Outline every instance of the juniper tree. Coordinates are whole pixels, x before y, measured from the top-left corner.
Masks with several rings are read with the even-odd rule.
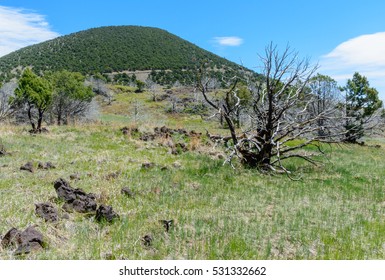
[[[358,72],[354,73],[353,78],[348,80],[346,86],[341,89],[345,92],[345,108],[346,112],[345,129],[346,130],[345,137],[346,142],[356,143],[358,139],[362,138],[364,135],[366,130],[373,128],[372,121],[376,111],[382,107],[382,101],[379,99],[378,92],[375,88],[371,87],[366,77],[361,75]]]
[[[45,78],[37,76],[31,69],[27,68],[24,71],[21,77],[18,82],[18,86],[15,91],[15,96],[11,100],[12,106],[18,106],[21,110],[25,109],[29,120],[32,127],[32,132],[41,132],[42,125],[44,113],[46,112],[50,105],[52,101],[52,91],[49,82]]]

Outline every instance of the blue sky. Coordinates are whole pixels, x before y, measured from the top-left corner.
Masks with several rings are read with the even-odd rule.
[[[187,1],[165,0],[160,1],[150,0],[133,1],[127,0],[76,0],[55,1],[51,0],[0,0],[0,56],[24,46],[93,27],[112,25],[137,25],[158,27],[166,30],[218,55],[256,70],[259,64],[258,54],[262,54],[265,46],[272,42],[283,48],[288,44],[304,57],[310,57],[314,63],[320,63],[319,72],[332,76],[342,85],[357,71],[368,77],[370,83],[380,91],[381,97],[385,100],[385,1],[375,0],[358,1],[354,0],[323,0],[313,1],[293,0],[289,1],[257,0],[201,0]]]

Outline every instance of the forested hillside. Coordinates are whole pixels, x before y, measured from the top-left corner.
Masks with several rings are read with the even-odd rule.
[[[0,78],[3,80],[13,75],[9,73],[19,66],[33,66],[35,71],[48,70],[58,71],[63,69],[85,74],[117,72],[127,70],[149,70],[154,69],[161,70],[165,69],[178,70],[193,68],[195,62],[204,59],[211,61],[213,68],[220,68],[228,67],[236,70],[238,65],[205,50],[164,30],[149,27],[129,26],[112,26],[91,29],[75,33],[21,49],[5,56],[0,58]]]

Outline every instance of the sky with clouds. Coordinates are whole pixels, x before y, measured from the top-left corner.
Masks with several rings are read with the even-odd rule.
[[[112,25],[135,25],[159,27],[183,38],[201,47],[237,63],[241,63],[247,67],[257,70],[259,65],[258,54],[262,54],[266,45],[272,42],[283,48],[288,44],[304,57],[310,57],[314,63],[319,63],[319,72],[331,76],[343,86],[355,71],[367,76],[372,86],[378,89],[383,100],[385,100],[385,18],[383,14],[385,10],[385,1],[377,0],[358,1],[354,0],[331,0],[315,1],[295,0],[291,1],[281,0],[272,1],[268,0],[196,0],[192,1],[166,0],[123,1],[119,0],[69,0],[63,1],[41,0],[0,0],[0,56],[25,46],[93,27]]]
[[[0,56],[29,45],[37,43],[57,37],[59,34],[55,32],[51,31],[48,23],[43,16],[35,12],[25,11],[19,8],[15,8],[0,6]]]

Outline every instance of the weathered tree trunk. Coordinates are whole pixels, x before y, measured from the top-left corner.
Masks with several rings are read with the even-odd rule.
[[[60,126],[62,122],[62,121],[61,117],[62,119],[61,114],[62,113],[58,113],[57,120],[57,125]]]
[[[39,108],[38,115],[38,119],[37,126],[36,130],[40,133],[41,131],[43,118],[44,110],[40,110]]]
[[[239,109],[236,113],[236,125],[238,129],[241,127],[241,122],[240,118],[241,120],[241,114]]]
[[[233,122],[231,120],[227,115],[224,115],[224,117],[229,128],[231,135],[231,137],[233,141],[234,146],[238,144],[238,141],[236,133]]]
[[[31,110],[32,112],[32,108],[29,104],[28,107],[28,117],[30,121],[31,127],[32,125],[32,130],[35,131],[36,129],[36,127],[32,117],[32,113]]]
[[[260,150],[254,149],[250,149],[250,147],[241,147],[239,150],[242,156],[242,164],[249,167],[254,168],[258,168],[262,170],[269,170],[271,163],[272,154],[273,146],[269,143],[266,142],[261,145]],[[267,136],[261,136],[260,138],[262,139]]]
[[[224,128],[223,116],[224,115],[220,114],[220,118],[219,119],[221,127]]]

